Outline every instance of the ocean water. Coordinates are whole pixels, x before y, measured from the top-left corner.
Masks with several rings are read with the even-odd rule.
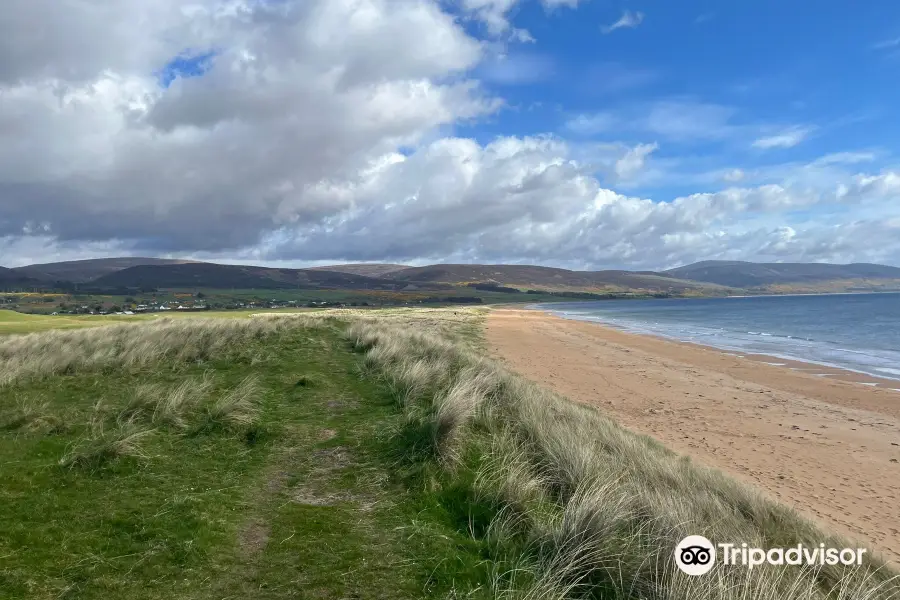
[[[842,368],[878,377],[900,380],[900,294],[858,294],[677,299],[627,300],[543,304],[538,308],[566,318],[596,322],[633,332],[649,334],[707,345],[741,354],[760,354]]]

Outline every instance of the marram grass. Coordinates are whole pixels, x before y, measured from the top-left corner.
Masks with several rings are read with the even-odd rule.
[[[406,430],[400,433],[408,452],[440,465],[445,486],[470,485],[478,503],[489,508],[489,522],[476,526],[476,516],[471,517],[472,535],[495,545],[498,559],[493,593],[496,597],[521,599],[632,598],[691,600],[745,599],[858,600],[900,598],[900,583],[893,572],[876,558],[858,567],[736,567],[719,565],[706,576],[690,577],[675,569],[673,551],[680,539],[697,533],[712,540],[744,542],[759,547],[813,546],[856,547],[851,543],[824,532],[798,514],[717,471],[696,465],[647,437],[627,431],[591,407],[576,404],[520,378],[461,343],[377,318],[358,319],[346,333],[357,349],[366,353],[366,365],[389,384],[406,416]]]

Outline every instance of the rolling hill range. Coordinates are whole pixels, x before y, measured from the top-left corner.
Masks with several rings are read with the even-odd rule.
[[[90,286],[100,288],[198,288],[225,289],[294,289],[301,288],[360,289],[382,289],[391,290],[406,285],[399,282],[349,273],[309,269],[277,269],[252,266],[205,263],[188,263],[164,265],[140,265],[113,272],[88,282]]]
[[[379,277],[403,270],[411,268],[407,265],[383,263],[365,263],[361,264],[343,264],[309,268],[312,270],[329,271],[374,277]]]
[[[458,285],[483,282],[492,282],[502,285],[528,289],[539,289],[561,291],[624,291],[638,289],[652,291],[666,291],[675,293],[713,291],[722,286],[685,280],[656,273],[609,270],[605,271],[573,271],[564,269],[526,265],[472,265],[458,264],[406,268],[385,275],[395,280],[419,283],[444,283]]]
[[[747,292],[763,293],[900,290],[900,268],[870,264],[756,263],[733,261],[707,261],[659,272],[614,270],[580,271],[529,265],[442,264],[417,267],[394,264],[352,264],[300,269],[265,267],[150,258],[110,258],[26,266],[13,269],[0,268],[0,286],[48,289],[68,283],[84,290],[139,290],[188,288],[231,289],[311,289],[409,291],[447,290],[451,288],[500,287],[513,291],[538,290],[559,293],[577,292],[606,293],[629,292],[684,295],[724,295]]]
[[[147,265],[177,265],[191,262],[193,261],[140,257],[121,257],[117,258],[91,259],[84,260],[30,265],[13,269],[18,273],[37,280],[47,282],[64,281],[74,283],[85,283],[96,279],[104,275],[117,272],[131,267]]]
[[[830,281],[865,280],[900,280],[900,268],[888,266],[864,263],[843,265],[812,263],[757,263],[734,261],[705,261],[665,271],[664,273],[673,277],[739,288],[754,288],[774,285],[819,283]]]
[[[24,286],[40,285],[41,283],[14,269],[9,269],[4,267],[0,267],[0,290],[4,290],[17,287]]]

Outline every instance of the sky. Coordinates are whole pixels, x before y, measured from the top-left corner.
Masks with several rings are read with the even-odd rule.
[[[781,0],[191,0],[6,0],[0,8],[0,266],[124,255],[178,257],[229,263],[300,266],[347,262],[456,263],[529,263],[580,269],[660,269],[710,259],[786,262],[872,262],[900,265],[900,84],[900,3]]]

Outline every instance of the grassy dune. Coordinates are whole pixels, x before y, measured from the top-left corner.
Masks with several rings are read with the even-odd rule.
[[[383,432],[395,429],[400,416],[385,388],[360,376],[362,357],[352,352],[337,321],[296,319],[174,320],[0,337],[0,598],[401,598],[446,597],[481,558],[466,550],[469,540],[423,501],[422,495],[394,478]]]
[[[826,566],[807,569],[796,567],[719,567],[704,577],[687,577],[674,569],[672,553],[679,540],[696,533],[715,541],[746,542],[752,547],[814,546],[851,547],[850,543],[824,533],[795,513],[716,471],[696,466],[650,439],[625,430],[590,407],[576,405],[515,376],[462,345],[442,337],[370,319],[356,322],[347,332],[359,350],[365,351],[367,364],[388,382],[405,415],[404,427],[396,433],[408,463],[429,472],[421,477],[439,493],[465,497],[470,533],[486,544],[497,573],[492,589],[496,595],[520,598],[773,598],[900,598],[900,584],[893,573],[876,559],[860,567]]]
[[[900,588],[887,570],[870,561],[854,571],[845,567],[732,569],[718,566],[705,577],[689,578],[673,570],[673,545],[688,533],[771,546],[826,542],[843,548],[793,513],[718,473],[698,468],[647,438],[631,434],[592,409],[571,403],[516,377],[482,356],[479,332],[483,310],[445,309],[259,316],[247,319],[170,319],[0,337],[0,577],[0,598],[719,598],[900,599]]]

